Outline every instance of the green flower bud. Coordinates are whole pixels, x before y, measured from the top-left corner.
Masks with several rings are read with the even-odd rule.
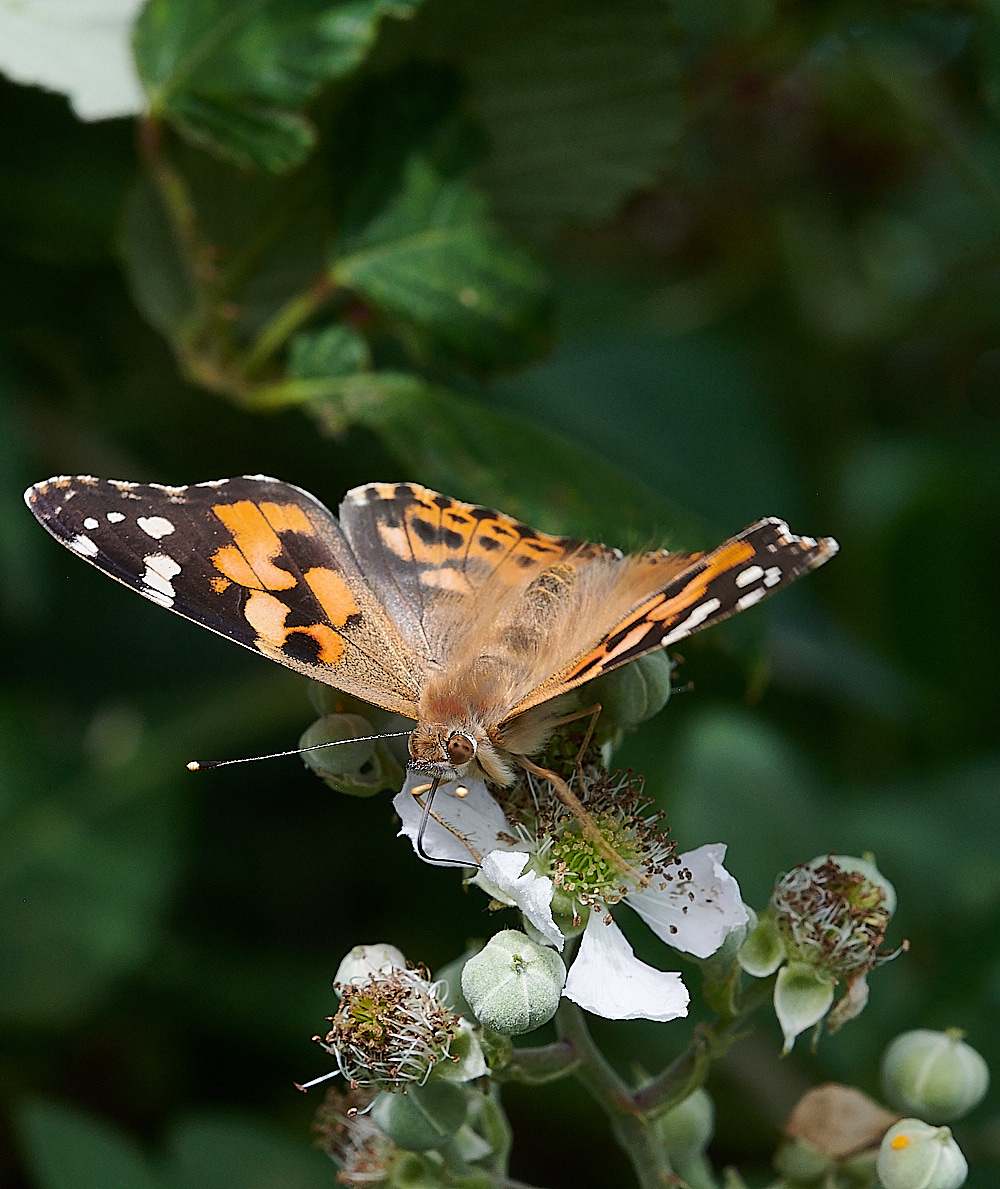
[[[796,1038],[800,1033],[816,1024],[822,1019],[833,1003],[834,989],[831,979],[807,963],[795,962],[782,967],[775,982],[774,999],[775,1011],[784,1035],[783,1056],[790,1052]]]
[[[462,990],[477,1018],[485,1025],[503,1034],[516,1035],[533,1030],[550,1020],[555,1014],[567,975],[562,961],[555,951],[532,942],[525,934],[510,929],[495,934],[481,952],[467,961],[462,974]]]
[[[796,1184],[809,1184],[817,1181],[834,1167],[834,1162],[830,1156],[806,1141],[795,1138],[783,1142],[775,1154],[774,1165],[782,1177]]]
[[[600,725],[605,735],[609,729],[633,728],[657,714],[667,703],[671,690],[671,681],[674,665],[666,652],[662,650],[650,653],[590,683],[586,688],[586,697],[589,702],[601,703],[602,709]]]
[[[737,956],[740,965],[745,972],[756,978],[764,978],[775,972],[784,960],[786,954],[784,940],[772,912],[765,912],[759,918],[756,925],[744,942]]]
[[[404,775],[402,768],[381,741],[365,738],[376,733],[376,727],[362,715],[352,714],[328,714],[310,725],[300,738],[299,747],[309,747],[329,743],[336,745],[305,752],[302,757],[305,764],[337,791],[355,796],[367,797],[401,782]],[[355,739],[359,742],[343,742]]]
[[[989,1085],[989,1069],[980,1054],[963,1041],[961,1032],[955,1028],[941,1032],[919,1029],[904,1033],[894,1039],[884,1053],[881,1068],[881,1085],[888,1101],[901,1112],[917,1116],[932,1124],[948,1123],[964,1117],[983,1100]]]
[[[666,1148],[672,1163],[678,1164],[703,1151],[711,1140],[714,1133],[715,1111],[713,1100],[704,1087],[699,1087],[684,1100],[661,1116],[658,1125]]]
[[[393,969],[405,970],[407,965],[405,957],[397,947],[383,943],[356,946],[347,954],[338,967],[333,984],[345,984],[364,985],[382,973],[389,974]]]
[[[965,1182],[968,1171],[966,1160],[947,1127],[934,1127],[917,1118],[903,1119],[888,1130],[881,1143],[877,1164],[878,1175],[885,1189],[958,1189]]]
[[[419,1152],[441,1147],[457,1132],[465,1120],[468,1102],[467,1095],[459,1086],[447,1081],[432,1081],[423,1086],[411,1086],[406,1093],[384,1092],[377,1097],[370,1112],[373,1121],[398,1147]]]

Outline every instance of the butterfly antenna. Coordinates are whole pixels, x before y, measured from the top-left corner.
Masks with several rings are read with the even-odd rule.
[[[294,749],[250,757],[244,757],[235,759],[211,761],[189,761],[186,766],[191,771],[205,771],[235,764],[254,762],[296,755],[337,745],[409,736],[409,731],[402,732],[388,733],[331,741]]]

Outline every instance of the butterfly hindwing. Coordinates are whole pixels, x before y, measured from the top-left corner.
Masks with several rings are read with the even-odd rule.
[[[366,585],[334,517],[319,501],[291,485],[261,476],[215,481],[182,488],[84,477],[57,477],[28,489],[25,502],[53,537],[112,577],[156,603],[287,666],[386,708],[413,716],[421,677],[418,665]]]
[[[510,718],[652,651],[669,646],[698,631],[753,606],[803,574],[819,566],[837,552],[837,543],[831,538],[817,539],[792,535],[786,523],[777,518],[765,518],[706,554],[688,556],[688,565],[622,619],[594,645],[549,678],[511,710]]]
[[[495,608],[527,588],[538,575],[557,565],[579,566],[596,557],[621,561],[621,555],[606,547],[542,533],[504,514],[445,496],[413,483],[371,483],[349,491],[340,509],[341,525],[368,583],[413,645],[422,649],[430,660],[441,662],[454,647],[456,630],[470,606],[482,599]]]

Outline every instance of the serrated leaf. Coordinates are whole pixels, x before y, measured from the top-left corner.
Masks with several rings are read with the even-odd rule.
[[[50,1102],[39,1102],[24,1108],[18,1116],[18,1127],[29,1165],[38,1189],[141,1189],[160,1189],[160,1183],[137,1144],[131,1137],[76,1110]]]
[[[315,131],[301,111],[325,83],[348,75],[361,62],[374,41],[382,17],[407,18],[417,11],[419,0],[209,0],[150,0],[137,23],[134,45],[139,72],[148,94],[153,113],[170,119],[189,138],[236,163],[281,172],[303,162],[315,141]]]
[[[656,0],[627,0],[613,5],[579,4],[557,11],[526,31],[514,25],[504,38],[465,62],[470,80],[470,105],[487,129],[494,150],[483,169],[483,180],[501,216],[526,233],[544,235],[567,223],[591,223],[607,219],[626,196],[655,182],[680,134],[679,62],[675,50],[675,34],[668,6]]]
[[[550,299],[548,281],[539,266],[488,218],[485,199],[462,179],[442,177],[424,157],[414,157],[405,172],[401,190],[331,264],[330,275],[337,284],[354,291],[397,323],[415,352],[481,368],[518,365],[536,353],[541,343]]]

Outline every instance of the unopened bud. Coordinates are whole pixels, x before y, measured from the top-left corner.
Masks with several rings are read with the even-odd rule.
[[[365,985],[381,974],[389,975],[395,969],[405,970],[407,965],[405,957],[398,948],[384,943],[355,945],[338,966],[333,984]]]
[[[587,688],[587,697],[602,706],[600,726],[606,731],[609,726],[628,729],[637,726],[657,714],[666,704],[670,695],[674,663],[665,651],[659,649],[593,681]]]
[[[809,1184],[817,1181],[834,1167],[834,1162],[830,1156],[806,1141],[796,1138],[783,1141],[774,1156],[774,1165],[785,1181],[795,1184]]]
[[[712,1139],[715,1122],[715,1110],[712,1098],[703,1087],[699,1087],[685,1099],[660,1117],[659,1128],[668,1153],[673,1163],[683,1163],[692,1156],[703,1151]]]
[[[370,1113],[373,1121],[398,1147],[413,1151],[425,1151],[442,1146],[458,1131],[465,1119],[468,1106],[467,1094],[453,1082],[435,1080],[424,1085],[410,1087],[406,1093],[382,1092],[375,1101]]]
[[[516,1035],[533,1030],[550,1020],[555,1014],[565,981],[566,970],[556,951],[534,943],[522,932],[507,930],[495,935],[481,951],[466,962],[462,974],[462,990],[475,1015],[485,1025],[505,1035]]]
[[[955,1028],[942,1032],[919,1029],[904,1033],[894,1039],[883,1054],[881,1073],[881,1085],[888,1101],[899,1110],[919,1117],[932,1124],[949,1123],[964,1117],[983,1100],[989,1085],[989,1069],[979,1053],[963,1041],[961,1032]]]
[[[383,741],[367,738],[377,733],[377,728],[366,718],[356,713],[334,713],[325,715],[309,726],[299,739],[299,746],[305,748],[325,744],[333,745],[303,752],[303,762],[333,788],[348,795],[363,797],[373,796],[383,789],[396,786],[403,778],[403,770]]]
[[[947,1127],[935,1127],[915,1118],[903,1119],[888,1130],[882,1141],[877,1162],[878,1175],[885,1189],[958,1189],[966,1180],[968,1169],[965,1158]]]

